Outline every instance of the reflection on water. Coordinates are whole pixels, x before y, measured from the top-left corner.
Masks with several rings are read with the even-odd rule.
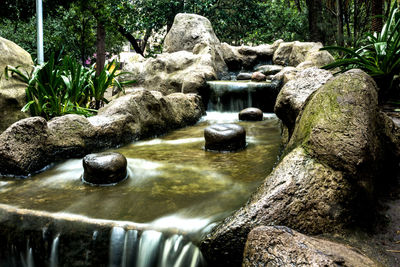
[[[81,159],[69,160],[29,179],[13,181],[9,180],[0,182],[0,203],[26,208],[55,212],[67,212],[102,219],[120,220],[174,227],[187,231],[199,230],[216,221],[221,219],[242,205],[271,170],[277,158],[280,143],[279,124],[275,116],[266,114],[262,122],[237,122],[237,113],[221,113],[211,112],[194,126],[177,130],[159,138],[137,142],[111,151],[117,151],[125,155],[128,159],[130,178],[115,186],[109,187],[94,187],[82,184],[80,177],[83,171]],[[218,153],[204,151],[203,129],[211,123],[234,122],[246,128],[248,146],[245,150],[234,153]]]

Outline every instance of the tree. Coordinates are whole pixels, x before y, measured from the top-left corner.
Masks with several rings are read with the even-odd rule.
[[[377,32],[381,31],[383,24],[382,16],[383,14],[383,0],[372,0],[371,19],[371,29],[373,32]]]

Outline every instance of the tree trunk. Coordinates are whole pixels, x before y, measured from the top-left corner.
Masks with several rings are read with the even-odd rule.
[[[132,45],[136,53],[140,54],[140,55],[144,56],[143,52],[136,40],[134,36],[128,32],[125,28],[118,24],[117,29]]]
[[[306,0],[306,4],[308,9],[308,21],[309,25],[310,41],[320,42],[324,42],[323,34],[320,27],[322,11],[322,5],[321,0]]]
[[[106,54],[105,47],[105,41],[106,33],[104,25],[99,19],[97,22],[97,36],[96,45],[97,49],[96,62],[96,75],[99,76],[105,65],[105,58]]]
[[[342,4],[343,4],[342,0],[336,0],[336,10],[337,28],[337,44],[340,46],[344,46],[344,42],[343,21],[343,9]]]
[[[383,24],[382,18],[376,16],[381,16],[383,13],[383,0],[372,0],[371,19],[371,30],[374,32],[379,32],[382,30]]]

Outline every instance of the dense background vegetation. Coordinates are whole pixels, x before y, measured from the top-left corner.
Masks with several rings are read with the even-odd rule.
[[[367,31],[378,30],[382,27],[382,19],[376,15],[387,15],[390,4],[395,1],[383,0],[245,0],[73,0],[43,0],[45,19],[44,23],[45,53],[46,58],[63,47],[65,52],[84,63],[96,53],[96,43],[105,42],[105,51],[100,51],[99,57],[118,53],[121,49],[123,42],[130,41],[137,52],[142,52],[145,48],[148,40],[152,35],[162,39],[171,26],[175,15],[180,12],[196,13],[208,17],[212,22],[217,35],[222,41],[235,45],[246,44],[269,43],[277,39],[292,40],[305,40],[320,41],[326,44],[346,45],[352,47],[357,46]],[[0,14],[0,36],[12,40],[30,52],[35,58],[35,0],[4,0]],[[153,51],[147,49],[143,54],[150,55]]]

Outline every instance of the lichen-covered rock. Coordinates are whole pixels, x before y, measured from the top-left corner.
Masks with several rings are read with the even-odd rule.
[[[285,67],[279,72],[271,77],[271,80],[274,81],[278,81],[282,83],[282,86],[292,79],[297,75],[298,69],[294,67],[290,66],[286,66],[288,67]]]
[[[21,108],[26,104],[25,95],[26,84],[14,77],[7,79],[4,76],[4,71],[7,66],[18,67],[22,72],[27,74],[31,72],[33,67],[33,62],[29,53],[13,42],[0,37],[0,133],[13,123],[21,119],[29,117],[28,113],[21,112]]]
[[[48,163],[48,159],[46,158],[47,142],[48,133],[47,132],[47,123],[45,119],[40,117],[31,117],[19,121],[10,126],[9,128],[0,135],[0,174],[6,174],[25,175],[31,172],[40,170],[42,168]]]
[[[203,115],[204,111],[200,97],[196,95],[177,93],[165,97],[159,92],[151,92],[144,90],[139,90],[134,93],[118,98],[99,110],[98,115],[87,119],[77,115],[68,115],[55,118],[47,123],[45,119],[38,117],[25,119],[15,123],[0,135],[0,174],[25,176],[38,171],[50,163],[62,159],[74,157],[81,157],[88,153],[95,152],[107,148],[118,146],[138,139],[161,134],[173,129],[195,123]]]
[[[54,152],[53,156],[56,158],[76,157],[85,155],[88,151],[91,151],[90,140],[94,138],[95,132],[94,127],[90,123],[86,117],[74,114],[70,114],[63,116],[54,118],[48,122],[48,139],[47,141],[49,145],[47,149]]]
[[[279,43],[278,47],[275,51],[273,57],[273,63],[279,65],[288,66],[290,62],[290,56],[292,52],[294,42],[283,42]]]
[[[323,232],[330,232],[340,228],[350,220],[350,212],[347,202],[352,199],[353,195],[349,182],[343,177],[342,173],[320,163],[306,154],[303,148],[297,148],[284,157],[284,158],[252,196],[247,204],[225,220],[213,230],[201,243],[201,249],[209,263],[218,266],[241,266],[243,251],[248,234],[254,227],[262,225],[284,225],[309,234],[315,234]]]
[[[185,51],[192,52],[195,46],[200,43],[203,43],[212,47],[220,44],[219,40],[215,34],[210,21],[206,18],[200,15],[183,13],[180,13],[175,16],[173,24],[164,41],[163,52],[171,53],[181,51]]]
[[[309,42],[302,42],[296,41],[294,42],[281,42],[276,50],[274,54],[273,60],[274,64],[282,65],[287,66],[297,66],[301,63],[306,61],[310,61],[314,66],[319,67],[323,66],[330,63],[334,61],[334,58],[326,51],[319,51],[323,47],[321,43]]]
[[[206,81],[219,79],[216,71],[213,59],[211,55],[207,53],[203,54],[201,53],[195,54],[185,51],[170,53],[164,53],[159,55],[155,58],[150,58],[144,61],[138,61],[131,63],[127,63],[122,70],[132,73],[123,76],[123,80],[137,80],[135,87],[141,87],[151,90],[161,91],[164,95],[178,92],[189,93],[197,93],[202,91],[206,86]]]
[[[269,266],[273,267],[288,266],[319,266],[334,267],[338,266],[359,267],[377,267],[382,265],[375,262],[352,247],[319,238],[311,237],[304,235],[289,228],[280,226],[262,226],[254,229],[249,233],[244,254],[243,267]]]
[[[306,69],[297,73],[296,77],[285,84],[280,91],[277,98],[274,109],[275,114],[279,117],[288,129],[291,135],[294,128],[296,119],[306,100],[311,94],[327,82],[327,81],[334,76],[328,71],[315,68]]]

